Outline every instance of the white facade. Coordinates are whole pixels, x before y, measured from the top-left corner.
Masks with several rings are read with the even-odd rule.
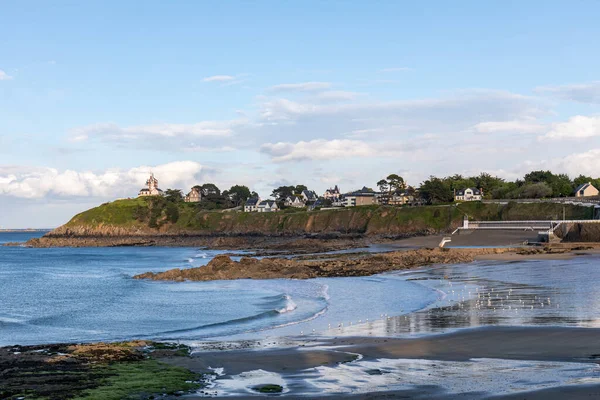
[[[288,207],[293,207],[300,208],[305,206],[305,202],[300,198],[296,196],[288,196],[283,204]]]
[[[279,207],[278,207],[276,202],[272,200],[264,200],[259,203],[257,207],[257,211],[260,212],[274,212],[279,210]]]
[[[333,201],[338,200],[341,196],[340,190],[337,185],[333,188],[331,188],[327,189],[323,195],[323,198],[329,200]]]
[[[481,201],[482,199],[482,191],[478,189],[470,188],[466,188],[468,189],[460,190],[456,191],[455,196],[455,201]]]
[[[158,188],[158,181],[154,176],[152,173],[149,178],[146,182],[147,188],[144,188],[139,191],[138,196],[159,196],[163,195],[163,191],[162,190]]]
[[[244,212],[254,212],[258,211],[258,206],[261,201],[260,198],[252,198],[247,200],[244,206]]]
[[[318,197],[314,191],[304,190],[301,195],[305,203],[308,202],[313,202],[319,199],[318,198]]]

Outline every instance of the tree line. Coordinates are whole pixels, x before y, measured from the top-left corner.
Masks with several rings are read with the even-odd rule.
[[[527,173],[522,179],[510,181],[485,173],[469,177],[458,174],[441,178],[433,176],[423,182],[419,189],[419,195],[426,201],[430,203],[445,203],[453,201],[455,190],[470,188],[482,189],[484,198],[491,199],[534,199],[554,197],[569,197],[574,195],[574,191],[579,185],[590,182],[596,188],[600,188],[600,178],[593,178],[588,176],[580,175],[573,179],[565,174],[555,174],[548,170],[538,170]]]
[[[191,188],[200,191],[201,197],[201,202],[191,204],[201,209],[211,210],[214,209],[224,209],[241,206],[251,197],[258,197],[257,193],[250,190],[247,186],[241,185],[233,185],[230,189],[221,191],[214,183],[206,183],[201,185],[196,185]],[[180,189],[167,189],[164,193],[164,197],[166,201],[174,203],[180,203],[184,201],[185,195]]]

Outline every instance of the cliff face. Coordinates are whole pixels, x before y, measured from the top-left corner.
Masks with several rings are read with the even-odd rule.
[[[560,238],[564,242],[600,242],[600,222],[598,223],[569,223],[561,224],[555,232],[555,235]]]
[[[344,234],[365,235],[407,236],[449,232],[462,225],[464,214],[476,220],[514,220],[562,218],[563,206],[549,203],[535,204],[495,204],[465,203],[457,205],[413,207],[359,207],[309,212],[295,210],[273,213],[258,213],[198,211],[193,203],[178,204],[175,217],[157,212],[153,222],[149,224],[143,217],[150,206],[144,199],[131,199],[107,203],[77,215],[66,224],[50,232],[47,236],[57,238],[100,237],[201,236],[243,235],[248,236],[294,236],[310,234],[327,235]],[[590,208],[574,206],[565,206],[567,218],[576,219],[589,218]]]

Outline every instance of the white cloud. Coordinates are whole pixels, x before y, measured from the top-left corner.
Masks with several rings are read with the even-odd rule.
[[[542,139],[558,140],[561,139],[583,139],[600,136],[600,117],[590,117],[578,115],[570,118],[567,122],[553,124],[552,129],[547,133],[540,138]]]
[[[572,154],[560,159],[552,160],[551,164],[555,170],[566,173],[572,177],[575,177],[581,174],[588,176],[596,177],[600,176],[600,148],[595,148],[585,152]]]
[[[270,155],[274,162],[284,162],[308,160],[324,160],[355,157],[368,157],[376,154],[375,150],[368,144],[364,142],[355,140],[332,140],[318,139],[306,142],[302,141],[295,143],[284,142],[272,143],[268,143],[261,146],[261,152]]]
[[[2,70],[0,70],[0,81],[5,80],[9,80],[13,79],[13,77],[9,75],[5,72]]]
[[[205,121],[193,124],[175,124],[169,123],[121,127],[113,123],[99,123],[73,129],[71,132],[71,139],[74,141],[84,141],[93,138],[99,138],[109,141],[124,142],[138,140],[151,140],[179,138],[188,141],[185,145],[189,145],[189,141],[200,138],[211,138],[216,139],[229,137],[233,135],[233,128],[236,124],[241,123],[241,119],[237,121]]]
[[[514,120],[512,121],[492,121],[479,123],[474,126],[474,128],[477,132],[484,133],[499,133],[497,132],[505,133],[509,132],[522,133],[539,133],[545,129],[545,125],[531,121],[523,120]]]
[[[393,119],[401,125],[411,125],[425,127],[438,126],[455,127],[460,125],[462,129],[466,129],[478,123],[484,118],[491,121],[507,121],[534,118],[547,112],[544,106],[533,98],[503,91],[465,91],[443,98],[436,98],[400,101],[376,102],[357,102],[345,104],[317,104],[280,98],[266,100],[261,105],[261,115],[268,120],[296,120],[321,117],[329,117],[345,120],[369,120],[381,122],[381,118]]]
[[[331,88],[332,84],[328,82],[304,82],[302,83],[289,83],[276,85],[271,87],[269,91],[278,92],[314,92],[326,90]]]
[[[343,91],[325,91],[321,92],[316,95],[316,99],[326,101],[348,101],[356,99],[360,94],[360,93],[348,91]]]
[[[573,101],[583,103],[600,104],[600,80],[587,83],[556,86],[549,86],[539,87],[534,90],[538,93],[550,95],[560,99]]]
[[[228,75],[213,75],[215,76],[211,76],[203,78],[204,83],[205,82],[227,82],[232,81],[236,79],[234,76]]]
[[[41,198],[49,196],[62,197],[91,197],[108,198],[136,196],[138,191],[142,188],[150,172],[154,173],[159,180],[159,184],[163,189],[173,187],[186,188],[198,182],[203,168],[201,164],[193,161],[180,161],[154,166],[141,166],[127,170],[113,169],[100,172],[66,170],[62,171],[52,168],[0,167],[0,195],[5,195],[22,198]]]

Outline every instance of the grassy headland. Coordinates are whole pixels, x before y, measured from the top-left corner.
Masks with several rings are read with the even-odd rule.
[[[316,211],[311,212],[293,209],[274,213],[246,213],[238,211],[199,211],[193,203],[171,203],[160,198],[137,198],[119,200],[96,207],[76,215],[67,223],[51,232],[49,237],[104,236],[192,235],[268,235],[345,234],[402,236],[448,232],[461,225],[465,214],[474,220],[517,220],[540,219],[562,219],[564,210],[567,219],[586,219],[591,217],[592,209],[588,207],[550,203],[529,203],[487,204],[476,202],[447,205],[410,207],[369,206]]]

